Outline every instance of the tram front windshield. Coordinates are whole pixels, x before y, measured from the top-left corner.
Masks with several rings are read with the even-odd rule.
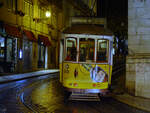
[[[95,44],[95,40],[93,39],[81,38],[79,41],[79,61],[82,62],[88,62],[91,61],[89,62],[94,62],[94,56]]]
[[[77,62],[77,58],[79,62],[93,62],[93,64],[96,60],[97,63],[103,63],[108,62],[108,46],[109,48],[108,44],[109,40],[99,39],[97,41],[95,45],[95,39],[89,38],[79,38],[79,44],[77,44],[77,38],[72,38],[72,37],[70,38],[66,38],[66,47],[65,51],[66,51],[65,57],[65,61],[72,61]],[[77,45],[79,48],[79,50],[77,50]],[[97,48],[94,47],[96,46]],[[97,47],[96,45],[97,43]],[[96,54],[96,58],[95,56]],[[77,52],[78,51],[80,52]]]

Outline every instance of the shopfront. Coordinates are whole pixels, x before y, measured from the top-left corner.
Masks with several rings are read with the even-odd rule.
[[[21,38],[21,34],[17,28],[13,26],[6,25],[3,27],[0,28],[3,29],[0,36],[0,73],[7,73],[14,72],[16,71],[17,59],[18,54],[17,51],[17,47],[18,49],[17,44],[18,46],[17,42],[19,37]]]
[[[37,41],[33,33],[34,32],[32,32],[28,30],[24,30],[23,33],[23,45],[22,49],[23,57],[22,62],[23,60],[23,70],[24,72],[28,71],[32,71],[32,63],[33,51],[32,47],[33,49],[33,42],[37,42]]]
[[[48,48],[51,44],[48,38],[48,37],[42,35],[38,35],[38,68],[45,68],[46,70],[48,63]]]

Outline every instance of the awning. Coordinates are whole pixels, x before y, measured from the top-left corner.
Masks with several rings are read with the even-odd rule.
[[[27,30],[23,30],[28,39],[28,40],[32,41],[37,42],[37,38],[36,40],[34,33],[33,35],[33,32]]]
[[[42,35],[38,35],[39,41],[40,39],[41,43],[42,41],[45,46],[50,46],[51,44],[51,43],[48,38],[48,37]]]
[[[22,37],[22,34],[17,27],[5,24],[7,25],[5,25],[5,29],[7,33],[7,34],[15,37],[20,38]]]

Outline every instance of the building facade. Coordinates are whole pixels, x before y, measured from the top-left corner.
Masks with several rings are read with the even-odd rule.
[[[149,20],[150,16],[150,6],[149,8],[150,2],[147,0],[129,0],[128,3],[128,40],[129,56],[128,54],[127,59],[126,68],[127,66],[126,73],[126,88],[129,93],[136,96],[142,96],[140,97],[150,98],[150,81],[149,83],[150,77],[150,34],[150,24]]]
[[[84,2],[77,0],[73,1],[67,0],[0,0],[0,56],[0,73],[18,73],[34,71],[38,70],[47,69],[58,68],[59,52],[59,38],[61,35],[62,30],[71,25],[70,17],[80,15],[85,16],[91,13],[90,7],[84,7],[88,5],[83,5]],[[48,10],[50,17],[46,17],[45,14]]]

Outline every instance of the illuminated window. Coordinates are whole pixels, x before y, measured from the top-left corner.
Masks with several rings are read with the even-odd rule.
[[[75,38],[67,38],[66,41],[66,55],[65,60],[68,61],[76,61],[77,55],[77,39]]]
[[[33,5],[31,0],[24,0],[24,11],[25,15],[33,17]]]
[[[97,62],[107,62],[108,60],[108,40],[98,40],[97,51]]]
[[[79,50],[80,48],[79,55],[79,61],[84,62],[94,62],[94,58],[95,44],[95,40],[94,39],[86,38],[81,38],[79,42],[79,48],[80,46]]]
[[[38,14],[39,18],[43,19],[46,18],[45,12],[47,11],[46,8],[40,7],[38,10]]]

